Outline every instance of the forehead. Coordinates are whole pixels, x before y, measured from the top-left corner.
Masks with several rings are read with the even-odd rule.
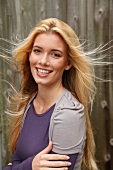
[[[66,43],[60,35],[56,33],[52,33],[48,32],[50,33],[42,33],[37,35],[34,41],[34,45],[39,45],[43,47],[44,46],[50,46],[52,49],[52,47],[61,48],[65,49],[67,47]]]

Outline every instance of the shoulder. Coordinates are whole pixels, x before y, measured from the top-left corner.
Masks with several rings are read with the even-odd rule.
[[[66,114],[68,117],[68,119],[73,119],[73,117],[79,118],[80,117],[84,117],[84,106],[72,95],[69,91],[65,89],[61,96],[60,97],[56,104],[55,112],[55,116],[59,116],[58,115],[62,114],[62,117],[63,115],[66,120]]]
[[[73,96],[69,91],[65,90],[65,91],[61,96],[56,104],[53,114],[51,118],[49,136],[50,140],[54,141],[53,142],[53,151],[58,152],[56,153],[61,153],[65,154],[66,153],[71,154],[81,152],[83,144],[86,138],[86,124],[84,112],[84,108],[82,104],[75,98]]]

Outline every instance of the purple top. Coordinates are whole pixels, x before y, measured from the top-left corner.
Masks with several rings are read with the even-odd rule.
[[[32,101],[26,117],[22,130],[19,136],[15,152],[13,156],[12,162],[12,166],[7,166],[2,170],[23,170],[27,169],[28,170],[32,170],[32,161],[35,155],[37,154],[44,149],[48,145],[49,141],[49,128],[51,116],[53,112],[55,105],[55,104],[48,109],[45,113],[41,114],[37,114],[35,111],[33,104],[33,102]],[[70,154],[70,160],[69,160],[72,164],[69,168],[69,170],[73,170],[76,160],[78,154]],[[53,153],[55,152],[50,152]]]

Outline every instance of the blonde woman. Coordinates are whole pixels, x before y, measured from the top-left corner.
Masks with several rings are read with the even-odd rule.
[[[12,122],[11,125],[11,133],[10,148],[13,153],[12,164],[5,167],[4,170],[54,170],[56,169],[63,170],[67,169],[72,170],[81,170],[82,165],[86,167],[90,170],[98,170],[95,160],[94,154],[95,150],[93,135],[88,114],[90,103],[93,98],[95,93],[94,76],[94,71],[90,60],[83,51],[78,38],[69,25],[55,18],[50,18],[40,22],[29,35],[14,51],[14,56],[13,60],[19,65],[20,74],[22,77],[21,87],[20,91],[13,96],[9,104],[11,111],[7,112],[11,117]]]

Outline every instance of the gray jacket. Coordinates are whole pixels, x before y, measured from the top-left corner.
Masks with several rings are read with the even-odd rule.
[[[76,161],[75,168],[74,170],[81,170],[81,166],[83,153],[85,144],[86,136],[86,124],[83,105],[79,102],[78,101],[68,90],[64,89],[64,90],[59,98],[56,103],[53,113],[51,117],[49,131],[49,140],[53,142],[53,151],[60,154],[71,154],[78,153],[78,156]],[[28,104],[26,108],[22,122],[22,124],[21,128],[22,128],[24,123],[27,112],[30,106],[30,102],[32,101],[34,97],[33,97]]]

